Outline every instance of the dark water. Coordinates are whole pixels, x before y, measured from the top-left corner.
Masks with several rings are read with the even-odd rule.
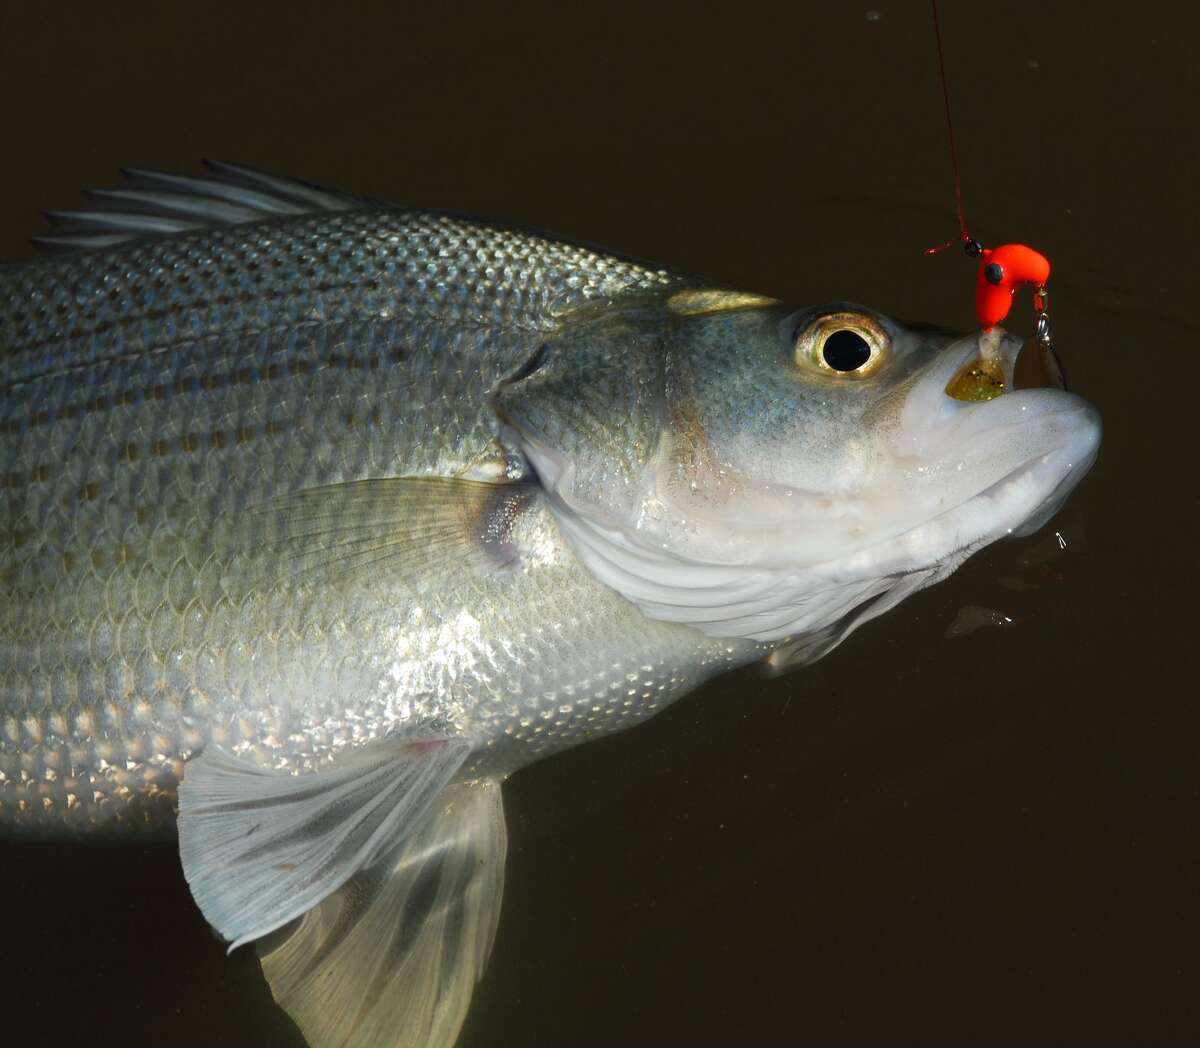
[[[814,1044],[1179,1044],[1199,1041],[1200,707],[1195,698],[1196,466],[1197,16],[1176,5],[1017,4],[945,4],[944,23],[971,227],[983,241],[1027,240],[1053,260],[1053,327],[1074,387],[1100,406],[1107,427],[1099,464],[1048,532],[983,552],[952,579],[865,628],[817,666],[776,681],[746,671],[715,682],[646,726],[522,771],[506,788],[511,847],[500,938],[463,1033],[462,1046]],[[831,3],[723,9],[536,5],[231,3],[134,5],[6,3],[0,9],[0,82],[5,100],[0,198],[0,255],[24,258],[42,207],[72,206],[82,185],[111,185],[121,164],[188,170],[207,154],[390,198],[521,222],[802,303],[850,297],[895,315],[971,328],[972,269],[957,251],[923,260],[920,249],[955,232],[928,8],[922,3]],[[300,1045],[245,950],[227,960],[190,901],[172,847],[91,849],[0,844],[0,1041],[46,1044]],[[943,634],[963,604],[998,609],[1016,624],[947,641]],[[1069,552],[1030,566],[1056,527]]]

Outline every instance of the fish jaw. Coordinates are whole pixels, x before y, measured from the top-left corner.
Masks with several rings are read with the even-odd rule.
[[[974,335],[955,344],[905,394],[891,438],[892,476],[904,476],[903,496],[913,511],[927,518],[904,532],[914,557],[932,557],[965,548],[977,549],[1005,536],[1027,534],[1040,528],[1058,509],[1091,468],[1098,455],[1102,432],[1100,413],[1082,397],[1058,388],[1021,389],[981,402],[962,401],[946,393],[949,382],[980,351]],[[999,365],[1011,390],[1013,367],[1023,345],[1019,340],[1005,334],[998,344]]]

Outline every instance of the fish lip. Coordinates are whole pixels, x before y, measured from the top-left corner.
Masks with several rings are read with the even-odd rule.
[[[1071,439],[1063,442],[1058,449],[1028,468],[1032,469],[1058,455],[1069,459],[1056,484],[1025,517],[1024,521],[1008,529],[1008,536],[1021,537],[1037,532],[1058,511],[1069,496],[1089,472],[1099,456],[1103,430],[1102,420],[1098,408],[1077,397],[1077,403],[1068,414],[1078,414],[1082,421],[1074,425]]]
[[[1066,459],[1066,468],[1053,487],[1034,508],[1035,513],[1044,506],[1054,501],[1065,486],[1073,487],[1091,467],[1097,459],[1102,428],[1099,413],[1092,405],[1082,401],[1077,406],[1059,414],[1059,418],[1077,415],[1087,423],[1084,427],[1075,426],[1076,434],[1074,439],[1063,441],[1049,451],[1032,456],[1007,474],[964,502],[993,496],[1042,468],[1049,469],[1052,465],[1060,466],[1062,460]]]
[[[980,352],[980,333],[965,336],[942,351],[934,363],[918,375],[905,394],[899,417],[897,453],[933,457],[970,441],[987,440],[990,433],[1000,430],[990,424],[999,417],[1012,416],[1011,424],[1029,426],[1037,422],[1048,423],[1066,418],[1085,407],[1094,414],[1094,425],[1099,425],[1098,413],[1080,397],[1063,389],[1044,387],[1015,390],[1012,381],[1015,362],[1025,343],[1020,338],[1000,331],[1000,363],[1006,386],[1005,392],[988,400],[972,401],[957,399],[946,392],[947,386]],[[1019,414],[1032,408],[1034,412],[1024,417]]]
[[[960,401],[946,392],[947,385],[980,351],[978,333],[946,347],[905,391],[890,442],[894,466],[903,462],[910,480],[920,474],[909,494],[913,513],[909,525],[874,547],[881,562],[904,567],[904,553],[922,552],[906,566],[929,566],[946,557],[961,557],[1005,536],[1031,533],[1054,514],[1097,459],[1102,430],[1098,409],[1076,394],[1053,388],[1011,389],[1012,366],[1024,343],[1005,333],[1000,343],[1001,363],[1009,390],[987,401]],[[923,521],[917,516],[923,504],[930,511]],[[945,498],[945,506],[935,507],[938,499]]]
[[[948,554],[969,553],[1003,537],[1019,537],[1033,533],[1053,516],[1090,470],[1098,457],[1102,434],[1101,415],[1095,407],[1076,395],[1054,390],[1027,391],[1070,401],[1069,405],[1044,414],[1041,420],[1043,430],[1054,429],[1052,443],[1032,454],[997,478],[914,530],[918,531],[943,524],[969,521],[974,511],[993,505],[985,520],[975,521],[972,527],[973,535],[964,537]],[[982,431],[980,438],[1028,426],[1028,422],[1018,420]],[[1029,481],[1042,490],[1036,502],[1021,497],[1019,489]],[[1018,398],[1022,394],[1014,393],[973,407],[980,411],[1006,397]]]

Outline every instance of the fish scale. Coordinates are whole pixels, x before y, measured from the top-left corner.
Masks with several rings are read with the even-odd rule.
[[[416,723],[451,723],[487,740],[472,769],[509,768],[596,730],[643,717],[697,680],[696,659],[720,662],[736,648],[666,624],[651,624],[579,568],[542,505],[530,504],[520,525],[526,570],[492,578],[451,579],[435,594],[387,577],[278,586],[292,568],[288,553],[255,548],[253,507],[288,492],[369,478],[483,473],[519,480],[521,467],[499,449],[489,395],[574,308],[589,302],[671,288],[678,280],[660,271],[531,236],[409,210],[369,208],[220,228],[0,268],[0,585],[0,822],[49,830],[169,829],[182,762],[213,739],[270,767],[309,770],[325,766],[340,748]]]
[[[113,251],[35,260],[0,270],[0,298],[6,308],[0,324],[4,363],[0,378],[5,385],[58,367],[71,368],[145,351],[166,352],[183,340],[236,330],[365,316],[420,315],[443,322],[502,330],[532,331],[553,329],[556,314],[588,300],[677,282],[668,273],[526,234],[417,211],[383,207],[262,222],[148,241]]]

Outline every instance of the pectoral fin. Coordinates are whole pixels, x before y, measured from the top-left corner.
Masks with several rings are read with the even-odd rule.
[[[302,490],[253,508],[238,524],[234,542],[242,549],[271,551],[270,563],[296,583],[327,578],[349,579],[366,572],[391,572],[411,578],[431,578],[465,569],[485,574],[510,562],[517,555],[508,536],[512,523],[533,498],[533,486],[520,483],[493,483],[450,477],[405,477],[349,482]]]
[[[346,755],[342,763],[328,772],[294,775],[266,770],[212,746],[187,764],[179,792],[179,834],[182,865],[190,890],[205,917],[235,947],[263,936],[310,910],[359,872],[419,830],[433,802],[460,767],[470,748],[462,738],[404,738],[387,739]]]
[[[457,1038],[476,982],[481,977],[495,935],[502,896],[506,836],[498,782],[452,785],[436,799],[431,813],[418,830],[307,913],[282,944],[259,946],[264,973],[276,1000],[295,1021],[313,1048],[353,1045],[357,1048],[449,1048]]]

